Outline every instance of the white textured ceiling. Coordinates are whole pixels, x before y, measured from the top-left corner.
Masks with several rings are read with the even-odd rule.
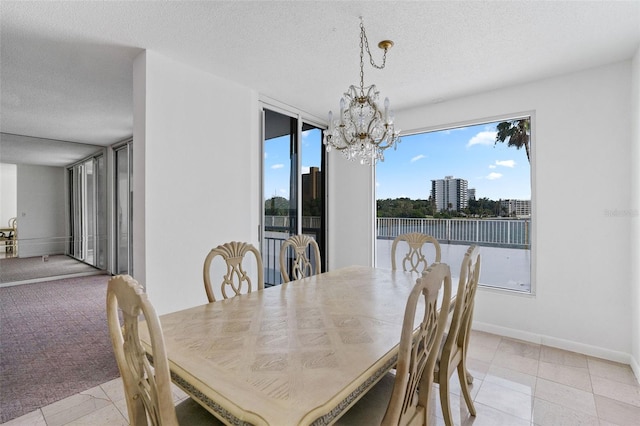
[[[336,109],[340,94],[359,79],[359,16],[363,16],[375,61],[382,58],[376,42],[390,38],[396,44],[388,53],[387,67],[382,72],[365,63],[365,84],[375,83],[383,96],[389,96],[398,116],[403,108],[445,100],[628,59],[636,52],[640,43],[640,1],[365,1],[130,1],[18,2],[0,1],[0,65],[1,129],[0,161],[10,163],[6,147],[17,139],[5,137],[10,134],[107,146],[132,135],[132,62],[146,48],[246,86],[272,98],[322,118],[329,109]]]

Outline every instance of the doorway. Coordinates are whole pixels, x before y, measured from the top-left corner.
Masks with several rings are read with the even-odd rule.
[[[263,163],[262,204],[263,208],[261,236],[261,248],[265,272],[265,286],[282,284],[279,262],[280,247],[284,241],[292,235],[303,234],[315,239],[320,248],[321,268],[325,270],[326,249],[325,178],[325,153],[322,142],[322,128],[295,114],[263,108]]]

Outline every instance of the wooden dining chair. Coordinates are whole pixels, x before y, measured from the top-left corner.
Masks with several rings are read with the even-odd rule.
[[[109,280],[107,288],[107,318],[109,331],[116,360],[123,382],[129,419],[129,423],[134,426],[148,425],[148,421],[153,425],[172,426],[181,424],[186,425],[221,425],[222,423],[204,408],[190,398],[175,406],[172,393],[170,371],[161,326],[156,313],[139,283],[128,275],[118,275]],[[147,327],[152,347],[149,352],[143,348],[138,337],[140,326]],[[122,315],[124,325],[120,324],[119,311]],[[154,360],[152,366],[147,354]],[[142,315],[144,321],[140,321]]]
[[[391,251],[391,260],[392,270],[397,270],[396,263],[397,263],[396,254],[399,245],[401,246],[406,243],[408,250],[402,260],[402,267],[404,271],[417,272],[421,272],[427,269],[430,265],[423,251],[426,244],[432,244],[435,251],[433,263],[441,261],[441,248],[438,241],[435,237],[422,233],[415,232],[398,235],[393,241]],[[421,264],[423,268],[419,268]]]
[[[469,385],[474,378],[467,372],[466,361],[473,314],[475,296],[480,274],[481,260],[478,246],[472,245],[466,252],[462,262],[457,292],[448,331],[444,337],[440,355],[436,364],[434,374],[434,381],[439,384],[439,392],[445,423],[448,426],[453,424],[449,398],[449,381],[454,371],[458,371],[458,377],[466,404],[471,415],[475,417],[476,411],[470,394]]]
[[[395,374],[388,373],[334,424],[341,425],[382,425],[386,426],[407,425],[426,425],[430,416],[429,407],[430,392],[432,388],[434,369],[439,348],[446,324],[451,296],[451,277],[449,265],[438,263],[430,266],[418,279],[408,298],[405,311]],[[420,299],[424,299],[419,326],[415,325],[417,307]],[[443,286],[444,292],[441,306],[437,306],[438,293]]]
[[[293,280],[304,278],[321,272],[321,258],[318,244],[312,237],[305,235],[294,235],[287,239],[281,246],[279,259],[281,275],[284,283],[291,281],[289,274],[290,270]],[[289,267],[288,259],[291,259],[291,270]],[[291,253],[291,258],[287,255]]]
[[[225,299],[241,294],[245,291],[250,293],[253,289],[253,282],[245,267],[250,261],[245,261],[247,255],[252,256],[256,262],[252,265],[257,269],[257,278],[255,284],[257,290],[264,290],[264,273],[262,260],[260,252],[250,243],[233,241],[218,246],[210,251],[205,260],[203,268],[203,276],[205,289],[209,302],[214,302],[216,299],[212,289],[211,280],[211,273],[212,263],[216,257],[220,256],[224,261],[226,265],[226,271],[222,276],[222,281],[220,285],[222,297]]]

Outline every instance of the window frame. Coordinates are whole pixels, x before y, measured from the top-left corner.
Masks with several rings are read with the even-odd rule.
[[[531,211],[530,226],[529,230],[530,234],[530,263],[529,267],[530,279],[530,287],[528,292],[479,284],[479,288],[484,291],[495,292],[503,294],[507,293],[518,296],[535,298],[537,294],[537,278],[536,274],[537,254],[537,225],[536,168],[536,110],[524,111],[472,119],[411,129],[401,133],[401,138],[420,134],[436,132],[505,121],[511,121],[526,118],[530,118],[530,159]],[[378,233],[376,224],[374,239],[374,265],[377,264],[378,251]],[[377,182],[377,168],[374,166],[374,182]],[[377,202],[377,191],[374,187],[374,206]],[[374,207],[374,214],[377,222],[377,211]],[[402,149],[401,143],[397,149]]]

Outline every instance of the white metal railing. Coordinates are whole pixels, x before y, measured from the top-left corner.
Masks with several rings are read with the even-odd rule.
[[[377,238],[385,238],[390,239],[402,234],[412,232],[418,232],[431,235],[443,243],[454,243],[489,245],[503,247],[530,248],[530,219],[443,219],[421,218],[377,218]]]
[[[267,230],[271,228],[276,229],[289,229],[290,225],[290,216],[264,216],[264,225]],[[317,216],[302,216],[302,227],[306,229],[306,228],[315,229],[319,229],[321,225],[321,217]]]
[[[489,259],[488,265],[495,265],[483,268],[482,285],[524,292],[531,292],[530,259],[530,235],[531,223],[530,219],[442,219],[420,218],[377,218],[377,264],[381,267],[390,267],[391,240],[401,233],[418,232],[432,235],[443,244],[448,244],[446,261],[452,264],[460,264],[465,249],[464,245],[477,244],[483,246],[483,259]],[[265,268],[265,285],[278,285],[281,281],[278,258],[281,245],[289,235],[289,218],[282,216],[270,216],[265,218],[265,223],[272,225],[267,227],[262,244],[263,263]],[[305,227],[314,223],[320,224],[319,217],[304,217],[305,234],[313,235],[314,229]],[[494,267],[506,258],[510,259],[508,268]]]
[[[418,232],[428,234],[445,243],[475,244],[501,247],[530,248],[530,219],[526,218],[516,219],[511,218],[499,219],[466,219],[462,218],[448,219],[420,218],[377,218],[377,238],[391,239],[401,234],[412,232]],[[284,230],[289,229],[290,221],[288,216],[265,216],[265,225],[267,230]],[[303,229],[320,229],[320,217],[306,216],[302,218]]]

